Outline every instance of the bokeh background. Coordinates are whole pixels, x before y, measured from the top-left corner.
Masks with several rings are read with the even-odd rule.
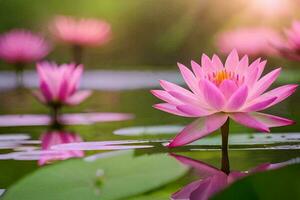
[[[85,64],[87,68],[132,69],[158,69],[175,68],[176,62],[189,63],[190,59],[198,60],[202,53],[212,54],[217,51],[214,44],[215,37],[218,33],[235,28],[249,26],[267,26],[280,31],[299,15],[298,9],[300,4],[297,0],[253,0],[249,1],[235,0],[224,1],[220,0],[132,0],[128,1],[108,0],[66,0],[62,1],[56,0],[49,1],[27,0],[10,1],[0,0],[0,33],[13,28],[27,28],[42,33],[52,40],[49,30],[49,23],[55,15],[63,15],[100,18],[107,20],[112,26],[112,40],[101,48],[88,49],[85,58]],[[47,58],[60,62],[69,62],[67,46],[55,45],[55,49]],[[1,69],[7,68],[6,64],[1,63]],[[281,61],[286,67],[292,64]]]

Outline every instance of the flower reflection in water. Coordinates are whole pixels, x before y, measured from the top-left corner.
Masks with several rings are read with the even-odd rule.
[[[294,160],[289,161],[280,163],[273,164],[269,163],[265,163],[261,164],[254,168],[247,171],[229,171],[229,160],[225,158],[223,153],[222,158],[222,165],[221,170],[215,167],[203,162],[187,157],[175,154],[170,155],[183,164],[189,166],[195,170],[202,178],[187,185],[172,195],[172,200],[204,200],[208,199],[214,195],[227,187],[232,183],[242,178],[251,174],[268,170],[276,169],[285,166],[294,162]]]
[[[55,145],[62,144],[72,143],[77,142],[82,142],[82,140],[80,136],[74,133],[69,132],[60,130],[52,130],[54,131],[49,131],[43,134],[40,139],[41,141],[41,150],[44,151],[49,151],[49,149],[51,153],[51,147]],[[40,165],[44,165],[48,163],[50,163],[56,160],[63,160],[75,157],[82,157],[84,156],[84,152],[79,150],[64,150],[62,151],[56,150],[53,155],[52,153],[48,154],[41,154],[38,163]]]

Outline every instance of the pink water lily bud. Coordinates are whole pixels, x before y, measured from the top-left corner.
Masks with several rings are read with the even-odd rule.
[[[43,103],[50,105],[54,105],[58,106],[65,105],[76,105],[80,103],[88,97],[90,96],[91,92],[90,90],[86,90],[78,91],[79,84],[82,74],[83,70],[83,66],[81,65],[76,66],[75,64],[63,64],[59,66],[55,63],[51,62],[42,62],[37,64],[37,70],[39,78],[39,86],[40,90],[34,92],[34,95]]]
[[[65,43],[78,46],[99,46],[105,43],[110,39],[111,35],[111,28],[110,24],[105,21],[96,19],[76,19],[71,17],[63,16],[57,16],[51,25],[50,28],[52,32],[56,37],[59,40]]]
[[[203,55],[201,61],[201,67],[197,62],[191,61],[192,71],[178,62],[178,66],[189,90],[167,81],[161,81],[162,90],[151,90],[152,94],[165,102],[154,105],[154,108],[176,115],[187,117],[199,118],[182,130],[170,143],[169,147],[181,146],[190,143],[207,135],[220,128],[230,118],[239,123],[247,127],[253,128],[263,132],[269,132],[271,127],[276,127],[290,125],[295,123],[291,120],[259,112],[266,109],[282,101],[295,92],[297,85],[293,84],[284,85],[268,91],[267,90],[275,81],[281,72],[281,68],[276,69],[263,76],[262,75],[266,62],[258,59],[249,65],[248,55],[240,59],[236,50],[232,50],[227,59],[224,65],[216,54],[210,59],[207,55]]]
[[[220,33],[217,37],[216,41],[216,45],[222,53],[226,54],[230,53],[234,48],[241,54],[246,54],[250,56],[263,56],[276,55],[277,53],[276,49],[273,47],[272,43],[280,41],[280,35],[275,31],[269,28],[263,27],[245,27],[243,28],[239,28],[231,31],[227,31]]]
[[[44,38],[27,30],[21,29],[16,29],[5,33],[0,36],[0,58],[9,63],[16,64],[22,64],[31,63],[42,59],[48,54],[50,50],[50,46],[44,39]]]
[[[275,42],[273,42],[273,44],[277,49],[281,55],[289,59],[299,61],[300,59],[300,21],[295,21],[291,24],[293,25],[288,29],[285,30],[286,39],[283,39],[279,41]]]
[[[60,144],[74,143],[78,142],[82,142],[82,140],[80,136],[79,135],[68,132],[62,131],[50,131],[43,134],[40,139],[42,144],[41,145],[42,153],[44,150],[45,154],[41,154],[40,158],[38,162],[39,165],[44,165],[48,163],[50,163],[57,160],[65,160],[71,158],[78,157],[82,157],[84,156],[84,152],[79,150],[64,150],[60,151],[56,150],[54,152],[51,148],[52,146]]]

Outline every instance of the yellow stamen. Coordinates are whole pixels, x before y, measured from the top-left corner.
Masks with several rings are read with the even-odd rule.
[[[221,84],[224,80],[230,79],[232,78],[231,73],[229,73],[225,70],[220,70],[222,71],[218,71],[214,76],[214,80],[217,85]]]

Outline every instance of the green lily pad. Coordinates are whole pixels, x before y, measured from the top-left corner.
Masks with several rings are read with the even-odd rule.
[[[116,130],[113,132],[115,135],[134,136],[154,135],[158,135],[163,134],[163,135],[168,134],[176,134],[180,132],[184,127],[185,126],[175,125],[158,125],[156,126],[143,126],[129,127]]]
[[[68,199],[77,200],[87,199],[91,200],[95,199],[107,200],[122,199],[145,193],[161,187],[181,177],[187,172],[187,168],[179,164],[172,158],[162,154],[148,156],[134,157],[132,151],[128,151],[111,157],[104,157],[91,162],[77,159],[70,160],[60,163],[42,168],[22,179],[10,188],[4,196],[3,200],[14,200],[18,199],[27,200],[64,200]]]
[[[261,145],[274,144],[295,143],[300,143],[300,133],[256,133],[252,134],[235,134],[229,135],[229,144],[232,145]],[[221,136],[220,134],[216,136],[203,138],[192,143],[192,145],[221,145]]]
[[[300,199],[300,178],[300,164],[297,164],[289,166],[277,170],[273,170],[257,174],[251,175],[241,180],[236,182],[231,186],[213,198],[214,200],[229,199],[241,199],[245,200],[262,199],[266,200],[285,199]]]

